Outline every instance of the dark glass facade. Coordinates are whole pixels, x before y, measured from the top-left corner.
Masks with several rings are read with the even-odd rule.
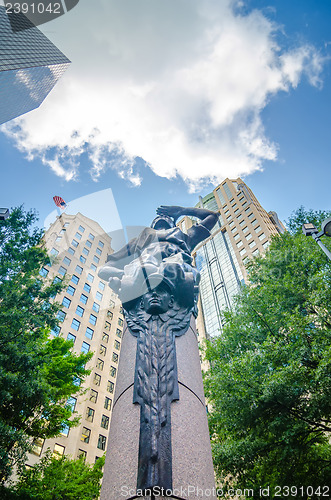
[[[43,101],[70,64],[69,59],[39,30],[35,26],[14,33],[4,7],[0,7],[0,124],[8,121],[40,106]],[[29,21],[21,14],[16,21],[23,24]]]

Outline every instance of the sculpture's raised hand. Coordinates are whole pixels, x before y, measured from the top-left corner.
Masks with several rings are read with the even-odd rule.
[[[175,220],[182,215],[183,215],[183,207],[179,206],[167,206],[161,205],[156,211],[158,215],[165,215],[171,217],[173,217]]]

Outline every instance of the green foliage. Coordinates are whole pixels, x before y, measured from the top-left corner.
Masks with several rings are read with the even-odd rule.
[[[30,450],[32,439],[38,437],[44,438],[56,436],[65,424],[71,426],[76,424],[77,419],[72,419],[71,410],[64,405],[68,397],[80,391],[74,383],[74,377],[82,378],[88,373],[85,369],[85,364],[91,355],[76,355],[71,350],[73,344],[59,337],[50,339],[49,333],[57,324],[56,314],[59,307],[52,299],[63,287],[62,283],[52,283],[40,277],[39,270],[50,262],[42,243],[42,231],[32,227],[37,219],[33,212],[25,212],[21,207],[13,210],[9,218],[0,222],[0,477],[3,482],[10,474],[14,465],[24,464],[26,452]]]
[[[243,289],[237,300],[233,311],[224,314],[225,328],[219,337],[207,343],[205,356],[211,364],[205,378],[206,394],[211,406],[210,425],[215,466],[219,481],[243,488],[255,488],[280,485],[317,486],[331,483],[331,302],[331,263],[311,237],[302,236],[301,228],[302,222],[313,221],[319,228],[322,219],[331,214],[321,212],[307,213],[301,208],[289,220],[290,232],[274,238],[265,256],[254,259],[249,267],[250,285]],[[324,238],[325,244],[330,248],[328,239]]]
[[[92,500],[98,498],[100,493],[102,474],[102,470],[104,463],[104,457],[98,459],[94,465],[85,464],[83,459],[72,460],[64,455],[61,459],[52,458],[49,452],[41,460],[38,464],[24,471],[20,477],[19,481],[12,489],[6,488],[0,489],[1,498],[5,500]]]

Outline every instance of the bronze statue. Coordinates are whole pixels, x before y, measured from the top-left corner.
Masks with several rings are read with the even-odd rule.
[[[195,246],[211,235],[210,231],[218,221],[218,214],[204,208],[185,208],[177,206],[162,206],[157,209],[158,216],[154,219],[150,228],[145,228],[138,237],[132,240],[119,251],[108,256],[107,263],[99,272],[99,276],[108,282],[110,287],[119,294],[125,313],[125,317],[131,334],[137,338],[137,345],[133,403],[140,404],[140,430],[137,489],[144,490],[157,486],[168,490],[172,488],[171,417],[170,407],[171,402],[179,399],[175,341],[175,337],[185,334],[189,326],[192,313],[197,315],[197,306],[199,274],[193,265],[191,253]],[[177,219],[185,214],[201,221],[188,229],[187,234],[175,225]]]

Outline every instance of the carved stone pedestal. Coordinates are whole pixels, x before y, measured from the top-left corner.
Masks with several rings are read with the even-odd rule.
[[[172,483],[172,492],[155,491],[155,499],[168,498],[184,500],[196,500],[206,498],[216,498],[213,467],[203,387],[195,323],[193,315],[187,333],[175,338],[179,391],[179,400],[170,404],[171,416]],[[140,423],[140,404],[133,404],[137,341],[126,326],[123,337],[119,368],[111,422],[101,495],[101,500],[127,500],[137,498],[154,499],[147,491],[145,496],[137,488]]]

